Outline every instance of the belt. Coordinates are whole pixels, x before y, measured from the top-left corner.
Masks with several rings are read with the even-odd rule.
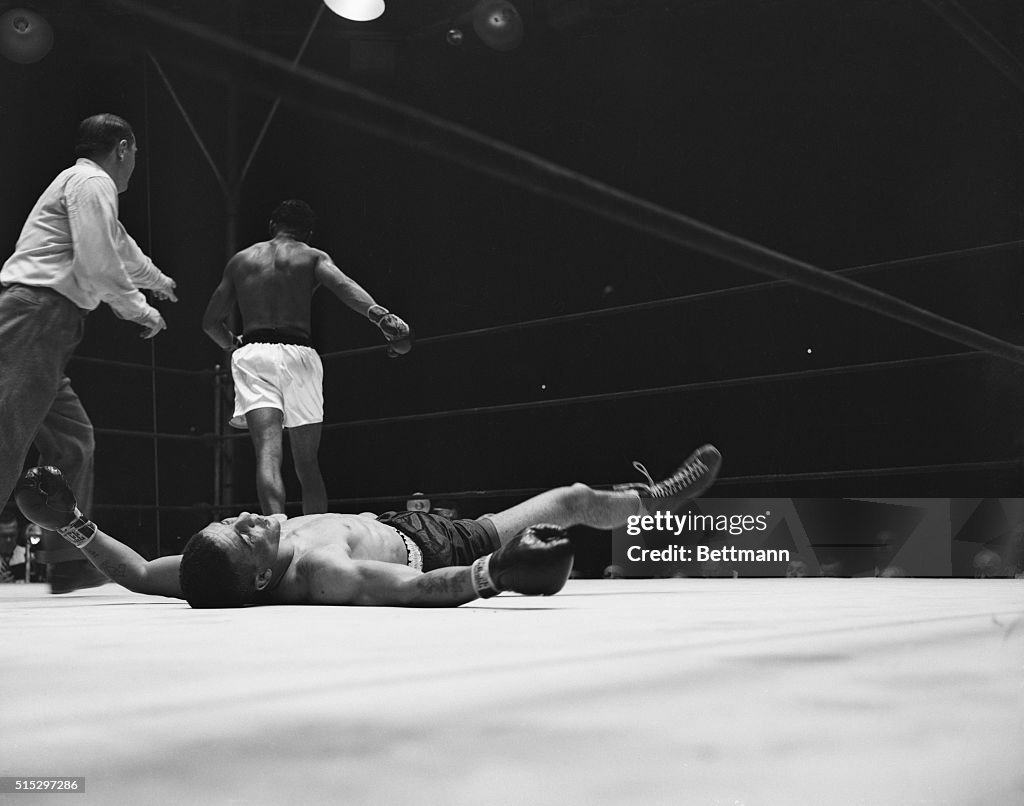
[[[307,346],[311,346],[311,344],[309,336],[290,333],[273,329],[259,329],[248,332],[242,336],[242,344],[246,345],[254,343],[278,344]]]

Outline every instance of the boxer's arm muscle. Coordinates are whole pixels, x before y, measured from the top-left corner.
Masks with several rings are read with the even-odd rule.
[[[178,580],[178,571],[181,560],[180,554],[148,561],[132,549],[101,530],[97,529],[95,537],[80,549],[92,563],[113,581],[135,592],[179,598],[183,598]]]
[[[328,255],[324,253],[319,257],[314,270],[316,281],[336,296],[349,308],[364,316],[376,304],[374,298],[357,282],[343,273]]]
[[[428,607],[457,606],[478,598],[472,584],[469,567],[452,567],[435,570],[425,573],[397,564],[374,561],[362,561],[339,557],[318,564],[309,577],[310,601],[316,604],[337,604],[375,606],[421,606]]]
[[[233,279],[233,267],[242,259],[237,255],[230,260],[220,283],[213,293],[209,301],[202,320],[202,327],[205,333],[220,347],[225,350],[231,349],[234,345],[235,336],[228,327],[228,322],[238,298]]]

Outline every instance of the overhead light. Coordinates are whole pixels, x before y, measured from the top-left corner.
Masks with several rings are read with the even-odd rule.
[[[505,0],[479,0],[473,11],[473,28],[481,40],[491,48],[501,51],[514,50],[523,40],[523,21],[516,7]]]
[[[360,22],[371,21],[380,17],[385,12],[385,3],[381,0],[324,0],[325,5],[335,14],[349,20]]]
[[[29,9],[15,8],[4,13],[0,18],[0,51],[7,59],[20,64],[31,64],[44,58],[52,48],[54,35],[51,25],[44,17]]]

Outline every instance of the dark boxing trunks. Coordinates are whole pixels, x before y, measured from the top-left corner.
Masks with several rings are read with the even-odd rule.
[[[487,516],[477,519],[450,519],[417,511],[391,511],[378,516],[379,521],[399,530],[413,539],[423,552],[423,572],[451,566],[468,566],[477,558],[493,552],[500,547],[500,541],[494,525]]]

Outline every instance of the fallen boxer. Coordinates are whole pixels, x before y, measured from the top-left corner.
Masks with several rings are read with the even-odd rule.
[[[183,598],[194,608],[235,607],[250,604],[303,604],[405,606],[455,606],[508,591],[531,595],[552,595],[562,588],[572,567],[573,550],[563,528],[577,524],[605,530],[625,524],[629,516],[645,513],[648,500],[659,509],[673,509],[707,491],[718,473],[722,455],[707,444],[692,453],[678,470],[664,481],[621,485],[610,491],[595,490],[581,483],[550,490],[501,512],[476,519],[451,520],[421,512],[388,512],[379,516],[329,513],[288,518],[283,515],[261,516],[248,513],[206,526],[189,540],[182,554],[149,561],[100,529],[78,510],[75,497],[57,467],[34,467],[22,476],[14,496],[26,518],[59,534],[82,551],[108,578],[135,592]]]

